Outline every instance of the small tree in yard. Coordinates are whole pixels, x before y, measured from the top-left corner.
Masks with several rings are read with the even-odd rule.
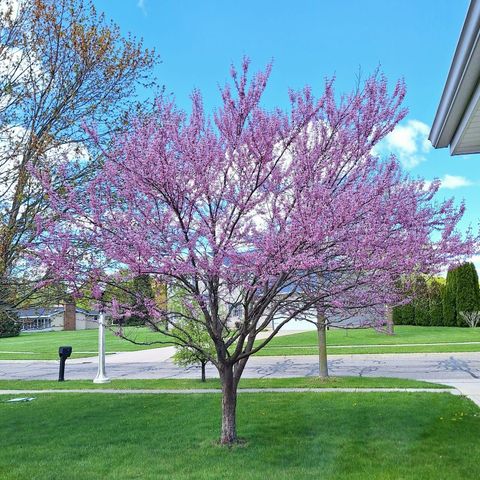
[[[206,366],[211,358],[215,356],[215,347],[209,334],[202,323],[196,322],[189,322],[173,329],[173,334],[180,338],[184,338],[184,343],[176,346],[176,352],[173,357],[174,362],[179,366],[186,367],[193,365],[199,365],[201,369],[201,381],[206,382]]]
[[[397,279],[415,270],[429,273],[473,250],[474,238],[464,239],[454,230],[463,212],[449,201],[439,204],[431,201],[440,184],[408,179],[393,156],[382,161],[371,151],[406,114],[401,105],[404,95],[404,84],[398,83],[390,96],[385,79],[376,73],[350,94],[337,99],[331,81],[326,81],[325,92],[316,100],[309,88],[290,93],[290,110],[266,110],[260,103],[270,68],[249,80],[247,59],[239,72],[232,67],[233,88],[229,84],[221,90],[222,102],[211,118],[205,114],[199,92],[193,92],[190,116],[178,109],[170,97],[158,97],[154,114],[138,118],[107,152],[101,172],[80,188],[71,187],[59,193],[51,189],[48,175],[38,175],[48,194],[57,218],[39,220],[43,240],[36,250],[44,263],[70,283],[74,292],[81,279],[88,278],[100,285],[115,281],[115,270],[121,267],[147,274],[181,292],[181,308],[167,302],[165,309],[149,301],[150,316],[165,319],[173,328],[167,331],[163,322],[152,321],[152,327],[170,336],[173,342],[195,347],[218,368],[222,386],[222,412],[221,443],[231,445],[237,441],[236,412],[238,384],[250,356],[266,345],[288,321],[320,309],[345,311],[381,305],[383,322],[385,305],[398,304]],[[187,327],[192,321],[208,332],[215,353],[196,342]],[[267,337],[256,342],[256,336],[276,318],[275,328]],[[113,301],[108,310],[114,317],[120,307]],[[69,165],[59,169],[58,176],[68,169]]]

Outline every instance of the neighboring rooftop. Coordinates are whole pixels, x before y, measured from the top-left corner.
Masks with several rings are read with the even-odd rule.
[[[65,307],[63,306],[59,306],[55,307],[41,307],[21,309],[17,310],[18,318],[28,318],[47,317],[51,317],[60,313],[64,313]],[[93,311],[89,311],[76,307],[76,313],[82,313],[86,315],[93,316],[98,315],[98,312]]]
[[[470,4],[455,52],[447,79],[432,127],[429,138],[435,148],[443,148],[449,146],[452,155],[480,153],[480,15],[480,0],[472,0]],[[453,1],[452,7],[456,5]]]

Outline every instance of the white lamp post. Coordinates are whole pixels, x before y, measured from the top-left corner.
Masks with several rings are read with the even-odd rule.
[[[110,379],[106,376],[105,367],[105,315],[102,310],[99,315],[99,321],[98,334],[99,332],[98,341],[99,339],[98,348],[98,371],[93,383],[97,383],[100,384],[105,383],[109,383]]]

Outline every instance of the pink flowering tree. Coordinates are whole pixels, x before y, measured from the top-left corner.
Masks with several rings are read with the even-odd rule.
[[[410,179],[403,174],[395,157],[380,159],[371,151],[407,113],[401,106],[406,88],[400,81],[390,94],[384,77],[376,73],[350,94],[336,98],[332,81],[326,82],[323,95],[316,99],[309,88],[290,93],[289,110],[267,110],[260,105],[270,68],[249,78],[247,60],[239,71],[231,69],[232,82],[221,89],[221,106],[210,116],[205,114],[200,93],[194,91],[190,115],[178,109],[171,98],[159,97],[152,115],[134,120],[127,134],[120,135],[107,152],[102,170],[80,188],[76,187],[57,192],[50,188],[51,179],[40,171],[36,174],[48,191],[55,218],[38,220],[43,239],[36,252],[51,273],[77,290],[83,282],[93,283],[96,297],[105,285],[114,284],[126,269],[134,275],[149,275],[168,285],[169,301],[161,305],[145,298],[152,327],[170,336],[171,341],[198,350],[218,368],[223,390],[221,444],[237,442],[236,409],[238,384],[250,356],[267,344],[284,324],[309,312],[334,310],[346,312],[363,307],[372,308],[398,302],[397,278],[414,271],[433,272],[473,250],[473,238],[462,239],[455,229],[463,211],[451,202],[436,203],[432,200],[439,185]],[[189,328],[181,327],[193,322],[207,331],[212,341],[214,354],[189,336]],[[67,178],[75,172],[76,165],[66,162],[56,174]],[[276,318],[274,331],[259,341],[255,337]],[[108,306],[113,316],[126,313],[115,299]]]

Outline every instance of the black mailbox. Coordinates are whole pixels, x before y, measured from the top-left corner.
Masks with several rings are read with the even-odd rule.
[[[62,357],[66,357],[66,358],[70,357],[70,356],[72,352],[72,347],[70,346],[62,346],[60,347],[59,348],[59,356]]]
[[[70,346],[63,346],[59,347],[60,366],[59,373],[59,377],[58,381],[64,381],[64,377],[65,365],[66,359],[71,356],[72,351],[72,347]]]

